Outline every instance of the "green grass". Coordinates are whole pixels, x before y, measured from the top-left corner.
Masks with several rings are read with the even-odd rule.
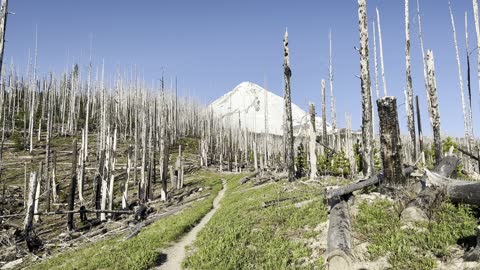
[[[323,269],[323,258],[310,259],[312,251],[305,243],[306,239],[316,236],[320,233],[312,230],[319,224],[327,220],[327,212],[319,194],[321,188],[316,189],[305,185],[281,182],[254,189],[249,189],[250,185],[239,185],[237,180],[228,181],[228,189],[219,209],[206,226],[199,234],[192,248],[192,253],[184,262],[184,267],[191,269],[301,269]],[[274,206],[263,208],[261,202],[288,197],[300,197],[295,200],[286,201]],[[311,198],[315,200],[299,208],[294,206],[294,202],[307,200]],[[283,185],[293,187],[293,191],[287,192],[283,191]]]
[[[224,175],[207,172],[203,172],[198,176],[201,185],[213,187],[208,192],[212,193],[207,199],[193,203],[191,207],[184,210],[179,214],[162,219],[151,225],[145,228],[135,237],[126,241],[118,241],[123,239],[123,236],[119,236],[105,240],[68,252],[63,253],[51,259],[31,267],[31,269],[146,269],[155,265],[162,249],[166,247],[171,242],[180,237],[194,226],[207,213],[211,210],[214,197],[218,194],[222,187],[220,178],[226,178],[231,181],[238,181],[243,175]]]
[[[415,224],[416,228],[401,228],[402,223],[399,217],[399,209],[394,203],[385,200],[381,200],[371,203],[362,203],[359,207],[359,213],[356,218],[354,224],[354,229],[366,238],[370,243],[368,250],[372,259],[389,254],[388,260],[393,269],[434,269],[436,265],[435,257],[444,260],[448,260],[449,248],[460,240],[475,235],[476,221],[471,209],[463,205],[457,207],[450,203],[445,202],[438,207],[434,212],[433,219],[429,222],[423,222]]]

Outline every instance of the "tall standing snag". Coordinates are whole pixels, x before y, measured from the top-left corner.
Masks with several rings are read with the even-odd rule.
[[[2,0],[1,10],[0,27],[0,74],[1,74],[3,62],[4,48],[5,38],[6,26],[8,11],[8,0]]]
[[[379,115],[380,134],[381,154],[383,165],[384,176],[388,185],[400,185],[405,184],[406,179],[403,174],[402,169],[402,160],[401,153],[402,143],[400,137],[400,133],[398,120],[397,105],[395,97],[388,96],[377,100],[378,115]]]
[[[409,0],[405,0],[405,25],[406,45],[405,49],[406,65],[406,72],[407,94],[407,116],[408,128],[410,136],[413,145],[412,154],[412,158],[416,159],[417,152],[416,145],[415,122],[414,113],[413,94],[413,90],[411,72],[410,42],[409,9]]]
[[[368,41],[368,28],[367,21],[366,0],[358,0],[359,29],[360,37],[360,55],[361,83],[362,105],[362,133],[363,149],[364,171],[365,176],[371,176],[373,172],[373,153],[372,149],[373,137],[372,114],[372,104],[370,87],[371,87],[369,68]]]
[[[427,90],[429,102],[430,121],[431,121],[433,132],[434,142],[435,164],[439,164],[442,158],[442,147],[440,129],[440,117],[437,96],[436,84],[435,71],[434,56],[432,51],[428,49],[427,56]]]
[[[289,60],[288,37],[288,33],[286,30],[283,42],[284,42],[284,75],[285,87],[284,91],[285,113],[285,127],[284,131],[285,143],[286,159],[286,163],[288,175],[288,180],[293,182],[294,178],[294,152],[293,148],[294,144],[293,129],[292,116],[291,99],[290,82],[291,72]]]
[[[77,160],[77,140],[75,139],[73,143],[72,163],[71,176],[70,192],[68,200],[68,211],[73,211],[74,207],[75,193],[77,178],[76,170]],[[74,213],[70,212],[67,215],[67,227],[68,231],[70,231],[74,230],[74,225],[73,214]]]
[[[313,103],[310,103],[309,108],[310,121],[309,130],[309,140],[310,162],[310,179],[314,180],[317,174],[317,169],[316,140],[315,119],[315,107]]]

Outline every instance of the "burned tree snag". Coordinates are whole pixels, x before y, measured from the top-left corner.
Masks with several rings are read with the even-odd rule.
[[[422,152],[423,152],[423,138],[421,121],[421,117],[419,103],[418,94],[416,97],[416,102],[417,120],[418,131],[419,145],[419,151]]]
[[[402,185],[406,183],[406,179],[403,174],[402,167],[402,162],[401,149],[402,143],[400,137],[400,133],[398,120],[397,105],[395,97],[388,96],[377,100],[378,114],[379,116],[381,153],[384,175],[387,185],[395,186],[398,185]]]
[[[413,90],[411,73],[410,40],[410,35],[409,12],[409,0],[405,0],[405,25],[406,45],[405,49],[406,65],[407,99],[407,116],[408,128],[410,136],[413,146],[412,152],[413,160],[415,160],[417,155],[416,143],[415,124],[414,108],[413,99]]]
[[[72,164],[71,175],[71,179],[69,195],[68,202],[68,211],[73,211],[74,207],[75,193],[77,178],[76,180],[77,174],[76,175],[77,156],[77,141],[76,138],[73,142]],[[73,213],[68,213],[67,218],[67,227],[68,231],[72,231],[74,230],[74,226]]]
[[[440,130],[440,117],[437,96],[435,72],[434,56],[432,51],[428,49],[427,56],[427,90],[429,102],[430,119],[433,131],[434,143],[435,163],[437,164],[441,161],[442,157],[442,146]]]
[[[321,84],[322,90],[321,94],[322,92],[322,140],[325,145],[328,145],[327,129],[326,112],[326,93],[325,80],[322,79]]]
[[[372,144],[373,146],[372,108],[372,104],[370,87],[371,87],[369,64],[368,41],[368,32],[367,17],[366,0],[358,0],[358,6],[360,42],[360,59],[361,83],[362,105],[362,137],[363,147],[364,173],[367,177],[372,175],[374,166],[373,153]]]
[[[1,10],[0,27],[0,74],[1,74],[3,62],[4,48],[5,39],[6,27],[8,11],[8,0],[2,0]]]
[[[24,223],[24,231],[26,243],[29,250],[32,251],[36,250],[40,245],[41,247],[41,242],[36,235],[33,229],[34,206],[36,194],[37,184],[37,176],[36,172],[32,172],[30,175],[28,198],[27,208],[26,215]]]
[[[285,113],[284,117],[285,119],[284,136],[285,148],[286,160],[286,164],[288,176],[288,181],[294,181],[294,141],[293,132],[292,113],[291,98],[290,83],[291,73],[289,58],[288,37],[288,33],[286,30],[283,42],[284,44],[284,81],[285,85],[284,91]]]
[[[315,179],[315,178],[317,174],[317,163],[316,144],[316,140],[315,119],[315,107],[313,103],[310,103],[309,108],[310,121],[309,124],[309,140],[310,162],[310,179]]]

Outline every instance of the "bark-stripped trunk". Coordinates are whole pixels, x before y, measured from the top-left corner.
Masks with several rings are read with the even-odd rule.
[[[75,194],[77,176],[76,172],[77,158],[77,143],[76,138],[73,143],[72,163],[71,174],[71,179],[69,195],[68,202],[68,211],[73,211],[74,208]],[[67,227],[68,231],[72,231],[74,230],[74,226],[73,213],[68,213],[67,216]]]
[[[407,103],[407,120],[408,124],[407,124],[412,144],[413,144],[412,153],[413,160],[415,160],[417,155],[416,142],[414,110],[413,97],[413,90],[411,73],[410,40],[409,10],[409,0],[405,0],[405,25],[406,45],[405,49],[406,59],[406,67]]]
[[[373,142],[372,110],[371,90],[370,89],[371,85],[369,69],[368,39],[367,11],[366,8],[366,0],[358,0],[359,29],[360,37],[360,59],[361,81],[362,107],[362,133],[363,149],[364,171],[365,176],[371,176],[373,172],[373,148],[372,150]]]
[[[1,75],[3,63],[4,47],[5,39],[6,27],[8,11],[8,0],[2,0],[1,12],[0,25],[0,77]]]
[[[434,140],[435,163],[437,164],[441,161],[442,157],[442,146],[440,130],[440,117],[437,96],[436,84],[435,71],[434,56],[432,51],[428,49],[427,56],[427,71],[428,81],[427,79],[428,99],[430,100],[429,104],[430,120],[432,125]]]
[[[382,159],[384,176],[388,185],[393,186],[402,185],[406,184],[406,179],[403,174],[402,169],[402,143],[400,137],[400,132],[398,118],[396,98],[388,96],[377,100],[378,114],[379,115],[381,154]]]
[[[284,38],[284,80],[285,86],[284,91],[285,113],[285,122],[284,133],[286,160],[286,164],[288,176],[288,181],[294,181],[295,172],[294,171],[294,144],[293,129],[292,116],[291,97],[290,84],[291,72],[289,58],[288,37],[288,33],[286,30]]]
[[[457,42],[457,38],[455,25],[454,18],[451,5],[449,1],[449,8],[451,23],[453,34],[456,57],[458,73],[461,99],[462,103],[463,120],[464,126],[464,135],[468,142],[468,150],[470,150],[469,137],[470,137],[469,132],[467,116],[465,101],[464,92],[462,73],[460,61],[460,57]]]
[[[326,93],[325,80],[322,79],[321,84],[322,90],[321,88],[322,100],[322,135],[323,143],[326,145],[328,145],[327,129],[326,112]]]
[[[131,176],[132,158],[132,145],[129,145],[128,151],[127,170],[127,177],[125,181],[124,186],[122,197],[122,209],[126,209],[128,206],[128,187]]]
[[[472,0],[473,2],[474,19],[475,23],[476,40],[477,56],[478,65],[477,69],[477,73],[479,84],[479,96],[480,94],[480,49],[477,48],[480,48],[480,26],[479,17],[478,4],[478,0]]]
[[[315,111],[315,107],[313,103],[310,103],[309,108],[310,121],[309,124],[309,140],[310,162],[310,179],[314,180],[317,174],[317,161],[316,146],[316,142]]]
[[[330,100],[331,118],[331,122],[332,130],[335,131],[336,129],[336,114],[335,101],[333,87],[333,80],[332,57],[332,41],[331,30],[329,33],[329,74],[330,94]]]
[[[417,120],[418,131],[419,145],[419,151],[423,153],[423,138],[421,121],[421,117],[419,103],[418,94],[416,97],[416,102]]]
[[[377,22],[378,31],[379,41],[380,57],[381,71],[383,87],[384,92],[384,96],[387,96],[387,87],[385,77],[384,63],[383,56],[383,44],[381,28],[380,17],[378,8],[376,8]],[[365,17],[367,17],[366,14],[366,8],[365,11]],[[368,27],[366,28],[367,30],[365,31],[368,31]],[[367,45],[368,47],[368,42]]]

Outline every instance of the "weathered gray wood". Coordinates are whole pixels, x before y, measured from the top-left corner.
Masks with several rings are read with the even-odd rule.
[[[428,50],[427,55],[427,90],[429,102],[430,119],[433,131],[434,142],[435,162],[437,164],[441,161],[442,157],[442,146],[440,130],[440,117],[436,85],[435,68],[433,51]]]
[[[400,137],[396,98],[388,96],[377,100],[378,113],[380,121],[380,142],[381,146],[380,148],[382,160],[384,176],[387,184],[393,186],[406,184],[406,179],[403,174],[402,163],[402,143]]]
[[[352,253],[351,248],[352,248],[351,239],[351,222],[347,203],[344,199],[339,201],[335,202],[330,211],[329,227],[327,237],[327,263],[329,269],[350,269],[352,261],[351,260]]]
[[[384,178],[382,174],[378,174],[376,175],[371,177],[367,179],[360,180],[356,182],[339,188],[333,189],[326,191],[325,198],[325,199],[330,200],[330,199],[345,195],[364,188],[367,187],[377,184]]]
[[[75,193],[77,178],[76,172],[77,158],[77,142],[76,138],[73,142],[72,166],[71,171],[71,179],[69,195],[68,204],[68,211],[73,211],[74,207],[75,197]],[[72,231],[74,230],[74,226],[73,213],[68,213],[67,218],[67,227],[68,231]]]
[[[413,146],[412,151],[412,155],[414,161],[417,156],[415,126],[415,120],[413,98],[413,90],[411,73],[410,40],[410,33],[409,10],[409,0],[405,0],[405,29],[406,43],[405,48],[406,70],[406,78],[407,90],[406,88],[407,96],[407,124],[410,137]]]
[[[364,175],[368,177],[372,175],[374,166],[373,151],[373,136],[372,113],[371,85],[370,77],[368,39],[368,30],[367,15],[366,0],[358,0],[359,31],[360,35],[360,71],[362,103],[362,133],[363,151],[364,171]]]
[[[292,73],[290,67],[289,57],[288,38],[288,33],[286,30],[283,42],[284,44],[284,65],[283,63],[284,71],[284,91],[285,113],[285,122],[284,139],[285,143],[286,165],[287,175],[288,181],[294,181],[295,172],[294,171],[294,142],[293,131],[292,112],[291,99],[290,80]]]
[[[315,119],[315,107],[313,103],[310,103],[309,108],[309,114],[310,118],[309,125],[309,145],[310,167],[310,179],[314,179],[317,175],[317,161],[316,144],[316,140]]]

